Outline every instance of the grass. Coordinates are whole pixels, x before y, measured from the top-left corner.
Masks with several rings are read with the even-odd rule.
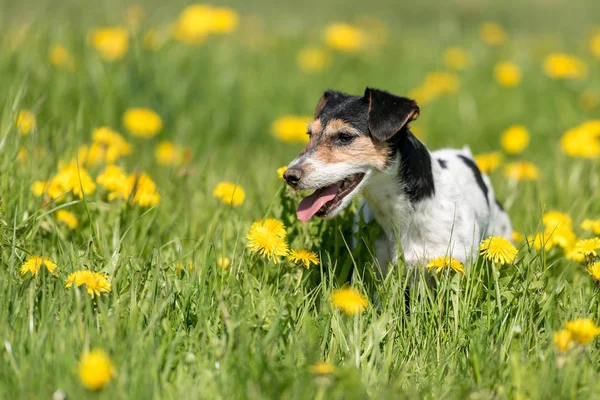
[[[383,282],[373,278],[372,233],[366,233],[358,249],[350,249],[352,209],[333,221],[300,224],[293,214],[297,199],[285,189],[274,171],[298,154],[302,145],[278,142],[270,133],[271,122],[285,114],[311,115],[324,88],[361,93],[367,84],[404,95],[421,83],[429,71],[444,70],[441,53],[451,45],[469,49],[473,64],[459,74],[460,90],[423,105],[415,126],[431,149],[469,144],[475,154],[500,149],[499,134],[511,124],[524,124],[531,133],[531,143],[524,153],[506,160],[526,159],[540,166],[542,176],[535,182],[511,182],[498,170],[490,175],[497,194],[511,216],[515,230],[530,235],[541,229],[541,215],[552,208],[570,214],[577,236],[588,237],[577,225],[585,218],[600,218],[599,161],[570,158],[561,151],[558,140],[564,131],[598,115],[599,107],[581,108],[579,98],[584,89],[600,94],[600,66],[587,47],[593,17],[564,2],[554,2],[542,13],[537,5],[467,1],[433,8],[431,4],[385,4],[366,11],[363,4],[325,3],[322,14],[310,9],[240,3],[240,29],[231,35],[212,37],[202,46],[190,47],[171,40],[156,52],[143,49],[141,35],[131,35],[129,52],[121,61],[105,62],[85,40],[89,29],[124,21],[120,3],[85,5],[69,1],[57,7],[39,1],[37,11],[12,5],[1,19],[4,32],[0,60],[0,318],[0,337],[5,344],[0,357],[0,398],[49,398],[54,392],[73,398],[499,398],[594,398],[600,389],[597,378],[600,356],[596,342],[560,354],[552,343],[552,335],[572,319],[584,316],[600,323],[597,286],[583,266],[566,259],[560,248],[542,252],[520,242],[517,264],[498,268],[480,259],[464,277],[450,273],[438,274],[436,290],[419,282],[411,286],[402,262]],[[118,163],[129,171],[145,171],[156,183],[162,199],[156,208],[142,208],[108,200],[101,189],[81,200],[72,196],[60,203],[36,198],[29,189],[34,181],[49,179],[56,173],[58,162],[72,159],[97,126],[109,126],[121,132],[135,149]],[[380,16],[389,24],[390,36],[384,46],[349,55],[334,53],[331,66],[316,74],[306,74],[295,65],[298,49],[320,43],[324,24],[366,13]],[[292,247],[318,251],[322,265],[306,270],[288,263],[274,264],[246,251],[245,235],[253,222],[265,216],[284,220]],[[106,350],[116,369],[116,377],[100,392],[87,391],[78,379],[77,366],[83,352],[93,347]],[[552,80],[543,73],[542,59],[552,51],[566,51],[582,58],[590,70],[583,80]],[[154,139],[131,137],[120,122],[124,110],[138,106],[150,107],[161,115],[165,129]],[[84,290],[63,287],[68,274],[82,268],[108,274],[113,290],[92,300]],[[372,302],[365,311],[352,318],[334,309],[328,300],[333,290],[347,284],[360,289]],[[167,139],[191,149],[191,162],[184,169],[159,165],[153,156],[156,143]],[[506,27],[510,39],[500,47],[485,46],[476,34],[480,23],[496,16]],[[164,27],[176,18],[183,4],[148,4],[143,28]],[[248,194],[242,207],[231,207],[212,197],[213,187],[223,179],[239,183]],[[492,79],[496,62],[514,60],[523,70],[523,82],[516,88],[503,88]],[[59,265],[57,277],[45,272],[21,276],[19,269],[29,254],[48,256]],[[73,72],[49,64],[48,49],[59,42],[76,57]],[[39,127],[25,137],[13,126],[19,109],[32,109]],[[72,231],[54,219],[59,208],[76,214],[80,226]],[[335,374],[318,377],[308,368],[321,360],[339,367]],[[217,266],[218,257],[230,257],[231,265],[226,271]],[[21,40],[16,31],[26,21],[30,27]],[[577,15],[581,24],[565,24],[566,15]],[[193,270],[176,271],[177,263],[194,264]],[[29,151],[25,162],[17,159],[21,147]],[[103,168],[87,168],[94,178]]]

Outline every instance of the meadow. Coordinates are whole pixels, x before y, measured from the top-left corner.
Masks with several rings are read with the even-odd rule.
[[[477,399],[598,398],[600,353],[598,345],[600,260],[600,26],[598,5],[591,1],[488,2],[481,0],[402,2],[310,1],[299,4],[236,1],[223,4],[88,2],[4,2],[0,16],[0,228],[0,398],[207,398],[211,399],[256,398],[460,398]],[[477,263],[462,267],[445,259],[419,273],[430,274],[435,286],[411,279],[402,259],[384,280],[377,279],[372,242],[378,227],[364,226],[353,249],[351,226],[356,204],[335,220],[301,223],[294,214],[300,197],[285,186],[279,175],[307,142],[306,126],[323,91],[329,88],[360,95],[368,85],[417,99],[422,113],[411,129],[431,149],[469,145],[512,220],[514,244],[483,247]]]

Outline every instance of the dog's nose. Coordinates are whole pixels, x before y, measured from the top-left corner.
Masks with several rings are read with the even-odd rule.
[[[293,187],[297,185],[300,180],[302,176],[302,170],[294,168],[289,168],[284,172],[283,176],[287,183]]]

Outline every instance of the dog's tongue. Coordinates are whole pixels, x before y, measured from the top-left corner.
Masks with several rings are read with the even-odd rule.
[[[319,210],[323,205],[330,201],[335,197],[340,186],[340,182],[339,183],[317,190],[314,193],[302,199],[299,204],[297,214],[298,219],[304,222],[309,221]]]

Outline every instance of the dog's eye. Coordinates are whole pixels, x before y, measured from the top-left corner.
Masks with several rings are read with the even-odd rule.
[[[342,144],[347,144],[351,142],[355,139],[355,135],[348,133],[344,132],[340,132],[337,137],[337,141]]]

